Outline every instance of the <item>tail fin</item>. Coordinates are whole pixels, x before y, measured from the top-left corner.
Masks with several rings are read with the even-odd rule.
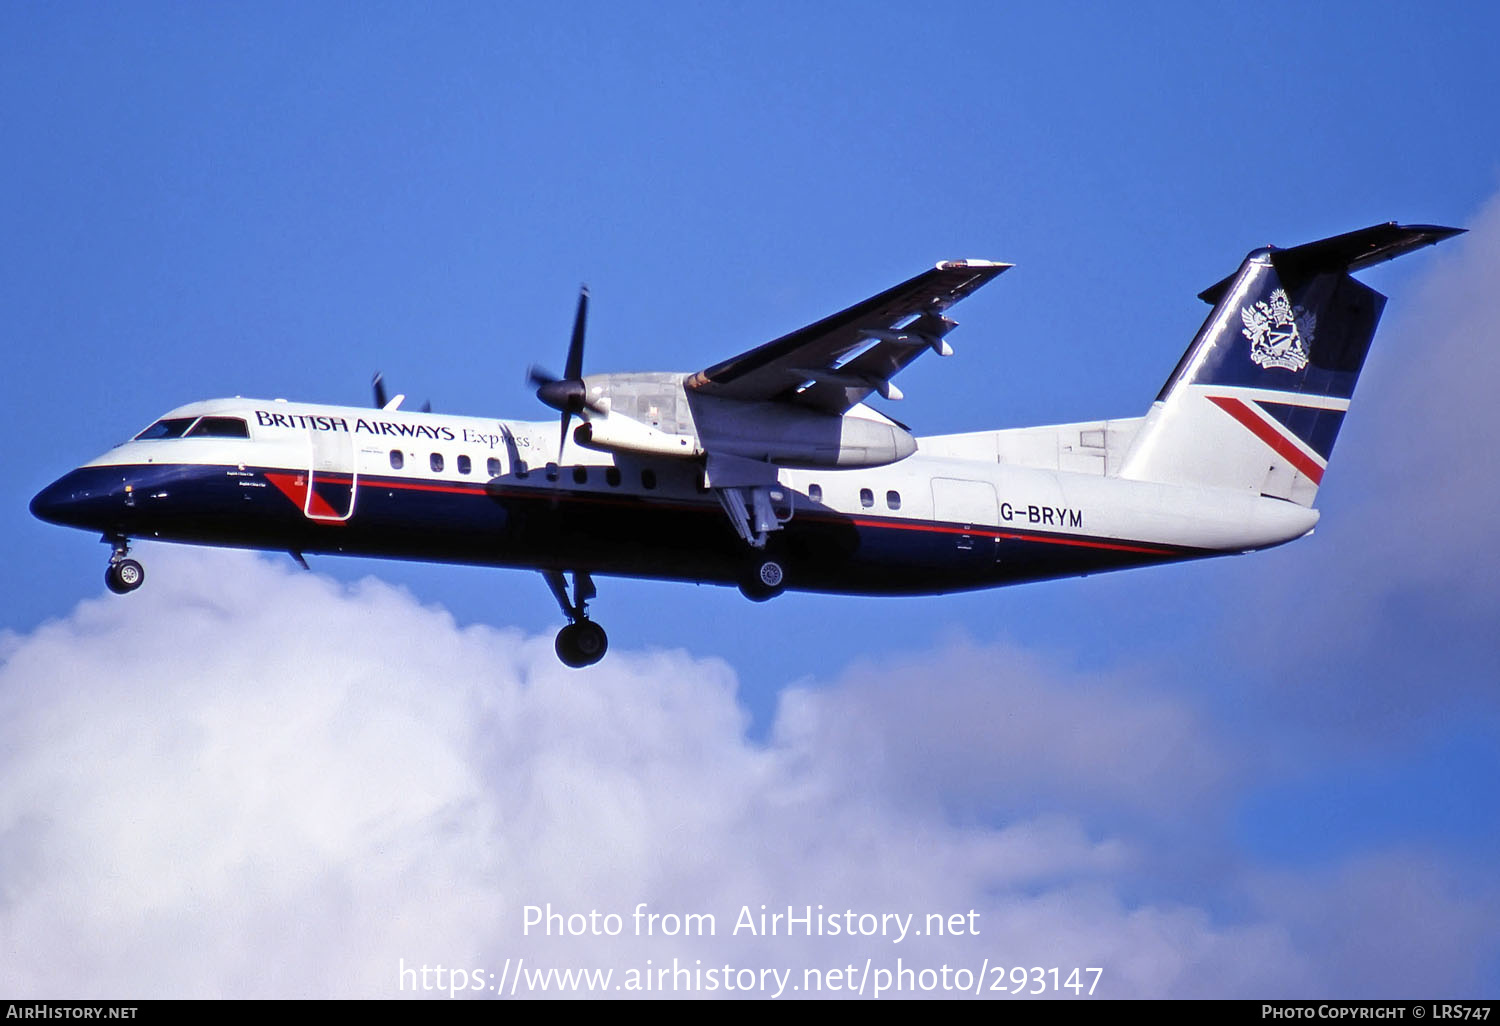
[[[1249,253],[1236,273],[1199,294],[1215,307],[1157,398],[1122,463],[1120,477],[1244,490],[1312,505],[1386,299],[1349,274],[1461,233],[1461,229],[1422,225],[1400,226],[1393,222],[1286,249],[1266,248]]]

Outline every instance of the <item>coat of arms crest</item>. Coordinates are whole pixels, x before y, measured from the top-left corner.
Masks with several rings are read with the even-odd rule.
[[[1293,307],[1285,290],[1278,288],[1269,296],[1269,301],[1263,300],[1242,308],[1243,334],[1251,341],[1251,360],[1263,368],[1279,368],[1298,371],[1308,364],[1307,344],[1312,341],[1317,315],[1300,307]]]

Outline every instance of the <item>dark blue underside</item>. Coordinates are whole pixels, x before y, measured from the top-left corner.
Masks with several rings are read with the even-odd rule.
[[[372,476],[359,480],[353,517],[342,524],[311,520],[286,488],[296,472],[249,468],[153,465],[80,468],[37,495],[31,509],[41,519],[109,534],[222,546],[542,569],[583,570],[598,574],[726,583],[739,581],[753,552],[735,535],[717,500],[650,497],[562,484],[522,484],[508,477],[474,484]],[[966,589],[1201,557],[1212,551],[1092,539],[1073,535],[861,516],[800,509],[791,523],[771,536],[768,551],[786,563],[790,589],[869,594],[918,594]],[[317,479],[315,507],[334,512],[347,510],[350,490],[347,474]]]

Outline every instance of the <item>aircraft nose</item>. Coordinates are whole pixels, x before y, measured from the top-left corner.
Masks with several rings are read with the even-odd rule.
[[[29,507],[32,514],[42,520],[59,525],[77,526],[91,495],[89,491],[82,488],[76,471],[64,476],[42,490],[32,500]]]

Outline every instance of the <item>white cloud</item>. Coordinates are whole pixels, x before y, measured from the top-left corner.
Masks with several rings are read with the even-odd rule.
[[[978,646],[959,640],[939,650],[879,665],[855,664],[832,690],[784,692],[778,723],[778,739],[822,759],[865,758],[861,771],[890,795],[910,795],[924,805],[937,798],[984,810],[1017,810],[1040,800],[1087,808],[1124,806],[1135,811],[1172,816],[1199,812],[1216,798],[1235,760],[1221,745],[1209,743],[1206,727],[1187,706],[1156,693],[1144,674],[1084,673],[1054,665],[1036,653],[1014,645]]]
[[[556,664],[549,639],[455,622],[376,580],[348,588],[244,554],[172,550],[151,553],[152,580],[139,594],[85,601],[68,618],[4,640],[0,681],[0,990],[34,996],[393,995],[399,961],[490,969],[523,955],[536,967],[665,965],[674,958],[754,968],[881,964],[923,968],[1001,964],[1105,966],[1101,995],[1270,993],[1334,951],[1299,950],[1276,916],[1228,923],[1181,897],[1128,898],[1148,852],[1130,837],[1102,835],[1068,806],[1095,779],[1102,803],[1149,821],[1160,814],[1149,793],[1178,773],[1203,773],[1213,795],[1228,765],[1205,745],[1190,713],[1149,697],[1132,708],[1115,684],[1086,684],[1017,653],[957,646],[926,668],[955,678],[977,662],[1004,660],[1004,672],[936,685],[921,663],[851,673],[831,691],[789,693],[767,746],[748,742],[730,668],[675,652],[614,652],[599,668],[578,674]],[[730,936],[741,905],[881,912],[979,912],[980,936],[878,941]],[[522,937],[522,907],[549,903],[564,911],[715,913],[718,936],[708,940]],[[987,787],[1038,791],[1052,773],[1064,779],[1036,811],[996,818],[980,793]],[[921,768],[952,730],[959,739],[927,772]],[[1166,737],[1165,755],[1147,755],[1151,737]]]
[[[1456,610],[1480,603],[1486,612],[1495,612],[1497,570],[1493,510],[1500,501],[1500,483],[1491,446],[1493,394],[1500,372],[1500,237],[1500,195],[1488,201],[1470,223],[1470,233],[1403,259],[1423,262],[1419,286],[1395,289],[1338,446],[1327,489],[1360,488],[1358,493],[1341,499],[1341,520],[1320,526],[1319,534],[1338,532],[1338,541],[1323,547],[1332,574],[1347,570],[1350,581],[1372,580],[1380,593],[1421,586],[1434,598],[1446,595]],[[1341,483],[1341,464],[1350,464],[1350,484]]]
[[[1373,998],[1420,998],[1434,993],[1433,979],[1478,979],[1495,957],[1494,923],[1500,902],[1492,880],[1478,886],[1459,879],[1429,852],[1396,851],[1362,856],[1336,868],[1299,874],[1283,871],[1252,874],[1246,886],[1260,912],[1283,924],[1301,950],[1338,952],[1340,957],[1306,966],[1308,971],[1290,981],[1292,996],[1323,996],[1358,992]],[[1403,925],[1398,931],[1390,928],[1394,921]]]
[[[1322,742],[1364,744],[1449,729],[1456,701],[1469,704],[1465,719],[1494,719],[1493,685],[1500,661],[1493,625],[1500,612],[1500,552],[1494,544],[1494,510],[1500,503],[1500,481],[1490,449],[1492,393],[1500,370],[1500,289],[1500,196],[1495,196],[1469,221],[1470,233],[1403,258],[1398,266],[1413,277],[1389,284],[1394,269],[1373,269],[1362,276],[1392,295],[1318,500],[1325,513],[1314,537],[1247,561],[1223,641],[1228,653],[1283,723],[1314,727]],[[1270,630],[1244,630],[1241,613],[1254,608]]]

